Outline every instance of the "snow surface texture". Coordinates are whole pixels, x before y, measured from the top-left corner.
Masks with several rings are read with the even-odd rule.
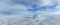
[[[60,0],[0,0],[0,25],[60,25]]]

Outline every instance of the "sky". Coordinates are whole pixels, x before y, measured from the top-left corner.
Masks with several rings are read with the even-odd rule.
[[[38,25],[38,24],[36,24],[37,22],[34,22],[35,21],[35,19],[34,20],[32,19],[34,17],[35,14],[37,17],[36,20],[39,20],[40,22],[43,21],[44,19],[49,19],[49,17],[48,16],[52,15],[51,16],[54,15],[55,16],[55,15],[59,15],[60,14],[60,3],[59,2],[60,2],[60,0],[0,0],[0,19],[3,20],[5,24],[4,25],[6,25],[7,24],[7,22],[9,20],[10,24],[13,25],[17,20],[18,19],[18,21],[21,21],[22,20],[22,21],[25,21],[25,22],[32,23],[33,21],[34,25],[36,24],[36,25]],[[0,23],[1,25],[3,25],[3,24]],[[28,22],[30,20],[31,22]],[[11,23],[14,22],[13,24]],[[43,18],[42,16],[44,16]],[[28,20],[28,18],[30,19]],[[16,20],[15,22],[14,20]],[[21,25],[23,25],[23,23]],[[47,15],[49,15],[47,16]],[[56,17],[58,17],[56,16]],[[25,18],[24,18],[25,17]],[[30,17],[30,18],[29,18]],[[47,18],[46,17],[47,17]],[[41,21],[40,21],[41,20]],[[44,23],[45,24],[45,23]],[[16,25],[16,24],[15,24]],[[33,24],[32,24],[33,25]]]
[[[59,2],[56,2],[56,0],[44,0],[46,1],[42,0],[31,0],[33,1],[29,0],[0,0],[0,14],[7,14],[20,13],[21,11],[24,12],[33,13],[37,13],[41,11],[45,12],[49,12],[47,11],[55,13],[56,11],[59,12],[60,12],[60,7],[59,9],[60,5],[59,7]],[[59,0],[57,0],[57,1],[58,1]]]

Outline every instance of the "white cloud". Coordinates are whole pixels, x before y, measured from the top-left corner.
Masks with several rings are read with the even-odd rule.
[[[13,6],[8,7],[9,9],[13,9],[18,10],[25,11],[29,8],[27,6],[18,4]]]
[[[43,6],[51,6],[55,4],[57,2],[54,0],[38,0],[38,5]]]
[[[17,13],[21,11],[27,11],[28,7],[24,5],[20,4],[15,4],[13,5],[11,0],[1,0],[0,3],[0,13],[5,11],[6,13],[7,11],[6,15],[9,11],[13,11],[13,13]]]

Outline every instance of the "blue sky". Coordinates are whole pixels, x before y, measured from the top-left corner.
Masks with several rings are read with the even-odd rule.
[[[57,7],[60,7],[60,6],[58,6],[56,1],[54,0],[44,0],[46,1],[40,0],[31,0],[33,1],[29,0],[0,0],[0,14],[7,14],[20,13],[22,10],[22,12],[26,12],[27,10],[28,14],[30,12],[34,12],[34,13],[38,11],[40,12],[41,11],[46,12],[44,11],[49,12],[47,11],[52,12],[56,12],[56,11],[60,12],[59,8],[60,10],[60,8]],[[57,0],[57,1],[58,1],[59,0]],[[40,3],[40,1],[41,1],[41,2]],[[47,2],[48,2],[48,3],[47,4]]]

